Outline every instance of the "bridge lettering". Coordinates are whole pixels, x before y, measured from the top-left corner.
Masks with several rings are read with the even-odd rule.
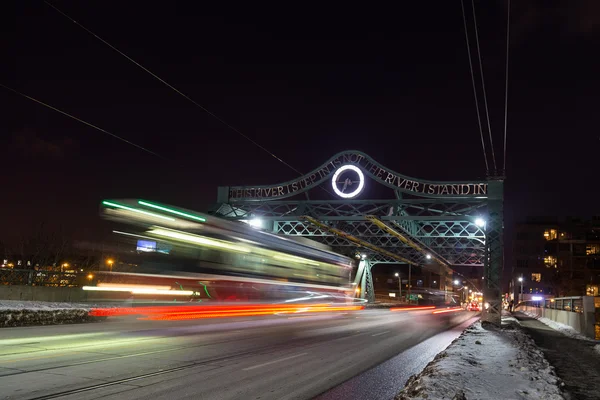
[[[346,164],[351,164],[360,167],[367,175],[385,185],[392,186],[410,193],[439,196],[487,196],[487,183],[426,183],[405,178],[393,172],[383,168],[363,155],[358,153],[349,152],[340,155],[335,159],[320,167],[312,173],[282,185],[267,187],[230,187],[230,199],[271,199],[287,197],[328,180],[339,167]]]

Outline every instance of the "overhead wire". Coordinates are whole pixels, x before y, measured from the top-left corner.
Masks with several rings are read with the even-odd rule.
[[[507,143],[507,121],[508,99],[508,87],[509,65],[509,55],[510,33],[510,0],[508,0],[507,22],[506,35],[506,56],[505,79],[505,93],[504,116],[504,133],[503,166],[502,170],[504,175],[506,172],[506,165]]]
[[[477,115],[483,153],[486,169],[486,173],[489,173],[489,166],[486,149],[479,107],[479,104],[477,92],[472,59],[468,34],[466,18],[465,10],[464,5],[464,0],[461,0],[461,3],[463,19],[468,56],[473,88],[474,95]]]
[[[117,48],[84,26],[52,4],[47,1],[43,2],[52,8],[78,26],[112,49],[160,82],[180,95],[230,129],[237,133],[268,154],[300,175],[304,175],[300,171],[251,138],[197,102],[190,97],[179,90],[139,63]]]
[[[491,126],[486,93],[484,76],[481,53],[480,48],[478,36],[478,28],[475,9],[474,0],[471,0],[473,13],[476,42],[480,71],[485,109],[487,121],[490,144],[492,154],[492,158],[494,166],[494,175],[497,171],[497,166],[495,156],[492,134]]]
[[[155,152],[133,142],[120,136],[110,132],[93,124],[55,107],[33,97],[27,95],[17,90],[0,83],[0,87],[2,87],[10,91],[34,102],[68,117],[81,123],[128,144],[146,152],[167,161],[172,162],[173,161]]]

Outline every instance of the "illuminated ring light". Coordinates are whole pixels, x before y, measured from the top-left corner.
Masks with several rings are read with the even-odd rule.
[[[352,198],[356,196],[361,192],[364,187],[364,176],[361,170],[357,167],[353,165],[344,165],[337,169],[333,176],[332,181],[332,186],[335,193],[339,196],[343,198]],[[357,189],[352,192],[348,193],[344,193],[338,188],[336,183],[337,179],[341,173],[348,170],[356,172],[359,178],[359,184]]]

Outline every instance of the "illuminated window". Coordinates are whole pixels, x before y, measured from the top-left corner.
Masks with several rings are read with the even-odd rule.
[[[541,273],[532,273],[531,276],[531,281],[534,282],[541,282]]]
[[[600,254],[600,244],[587,244],[586,247],[586,255],[593,255]]]
[[[586,295],[589,296],[598,296],[599,294],[599,286],[595,285],[587,285],[586,290]]]
[[[558,235],[558,233],[556,229],[549,229],[544,232],[544,238],[547,240],[553,240],[557,239]]]
[[[555,267],[556,269],[557,260],[555,256],[548,256],[544,257],[544,263],[548,268]]]

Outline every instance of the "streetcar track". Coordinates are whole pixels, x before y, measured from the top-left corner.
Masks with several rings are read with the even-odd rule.
[[[153,372],[142,374],[132,377],[105,382],[76,389],[53,393],[48,395],[30,398],[29,400],[42,400],[56,398],[113,386],[114,386],[155,376],[165,375],[171,373],[220,362],[232,359],[237,359],[255,355],[260,353],[265,350],[270,349],[277,352],[278,348],[273,348],[272,344],[261,348],[226,356],[214,358],[213,359],[188,363],[190,364],[165,369]],[[286,344],[281,344],[280,347],[287,348]],[[215,365],[215,369],[223,367],[220,365]],[[137,386],[134,388],[138,388],[141,386]],[[4,375],[8,376],[12,375]]]
[[[19,372],[1,375],[0,378],[37,372],[41,372],[58,369],[97,363],[119,359],[129,358],[162,353],[171,352],[214,345],[218,345],[237,341],[240,339],[232,339],[218,342],[214,342],[187,346],[182,346],[165,349],[122,355],[116,355],[99,359],[75,362],[64,365],[54,366],[29,370],[20,370],[16,368]],[[261,337],[261,335],[256,335],[250,339],[253,339]],[[94,353],[97,354],[104,354],[102,353]]]

